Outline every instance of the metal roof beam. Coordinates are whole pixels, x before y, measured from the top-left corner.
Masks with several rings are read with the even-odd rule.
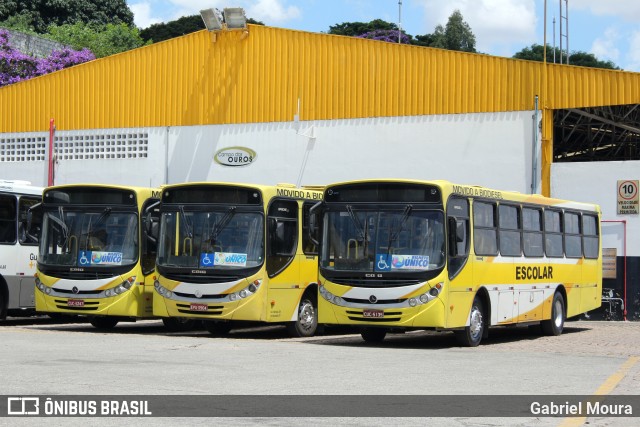
[[[568,109],[573,113],[587,117],[619,128],[628,130],[637,134],[640,134],[640,128],[631,126],[613,121],[614,120],[609,120],[594,114],[589,113],[585,111],[577,109]]]

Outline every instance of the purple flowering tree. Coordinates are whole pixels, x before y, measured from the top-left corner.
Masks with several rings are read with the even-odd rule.
[[[398,43],[399,31],[390,29],[378,29],[362,34],[357,37],[389,42]],[[400,35],[400,43],[405,44],[411,44],[411,36],[409,36],[401,30]]]
[[[53,52],[48,58],[35,58],[24,54],[13,48],[9,44],[8,31],[0,29],[0,87],[4,86],[45,74],[95,59],[93,53],[87,49],[77,51],[67,48]]]

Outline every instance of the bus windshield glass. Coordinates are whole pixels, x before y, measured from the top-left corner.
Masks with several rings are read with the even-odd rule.
[[[222,207],[218,209],[192,210],[180,204],[177,208],[168,208],[162,213],[157,264],[162,267],[180,267],[223,270],[234,270],[261,266],[264,260],[264,217],[261,211],[257,210],[250,211],[240,210],[235,206]]]
[[[362,206],[345,205],[325,212],[323,228],[324,236],[320,264],[323,269],[334,271],[417,273],[442,268],[445,261],[445,243],[444,216],[442,211],[418,209],[410,204],[400,208],[369,208]]]
[[[138,217],[136,212],[126,211],[115,211],[108,207],[93,207],[89,209],[78,210],[68,207],[59,206],[44,211],[43,222],[43,228],[40,244],[40,263],[47,266],[64,266],[89,268],[128,265],[136,263],[138,258]]]

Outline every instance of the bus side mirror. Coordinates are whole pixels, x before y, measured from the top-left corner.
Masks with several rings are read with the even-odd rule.
[[[322,206],[322,202],[317,202],[309,211],[309,237],[311,241],[312,241],[314,245],[318,246],[320,245],[319,238],[319,227],[320,207]]]
[[[26,223],[25,232],[26,236],[34,242],[38,242],[41,232],[40,226],[39,226],[42,222],[43,212],[42,203],[38,203],[28,208],[26,216]],[[34,215],[36,215],[36,221],[34,226]]]
[[[448,217],[448,235],[449,257],[453,257],[457,256],[457,220],[453,217]]]
[[[449,243],[449,255],[453,257],[457,256],[464,252],[464,249],[461,251],[458,245],[463,242],[463,249],[466,245],[465,244],[467,238],[466,233],[466,227],[464,221],[459,221],[454,217],[448,217]]]

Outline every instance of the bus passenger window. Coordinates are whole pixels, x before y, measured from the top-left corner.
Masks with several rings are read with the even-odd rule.
[[[542,225],[541,214],[541,209],[527,208],[526,207],[522,209],[523,226],[523,249],[525,256],[534,257],[541,257],[544,255],[543,244]]]
[[[521,241],[519,214],[519,207],[500,204],[499,208],[499,233],[500,253],[504,256],[521,256]]]
[[[15,215],[16,211],[16,198],[12,196],[0,196],[0,243],[14,243],[16,240],[16,219]]]
[[[477,255],[497,255],[498,251],[497,242],[497,234],[495,216],[495,204],[480,202],[475,202],[473,206],[474,232],[474,250]]]
[[[565,245],[566,257],[582,257],[581,237],[579,215],[576,213],[572,213],[566,212],[564,216]]]
[[[583,215],[583,240],[584,254],[586,258],[594,259],[598,257],[599,242],[597,222],[597,217],[590,215]]]
[[[552,210],[545,208],[544,215],[545,237],[545,252],[548,257],[563,257],[564,252],[563,249],[561,222],[561,212]]]

